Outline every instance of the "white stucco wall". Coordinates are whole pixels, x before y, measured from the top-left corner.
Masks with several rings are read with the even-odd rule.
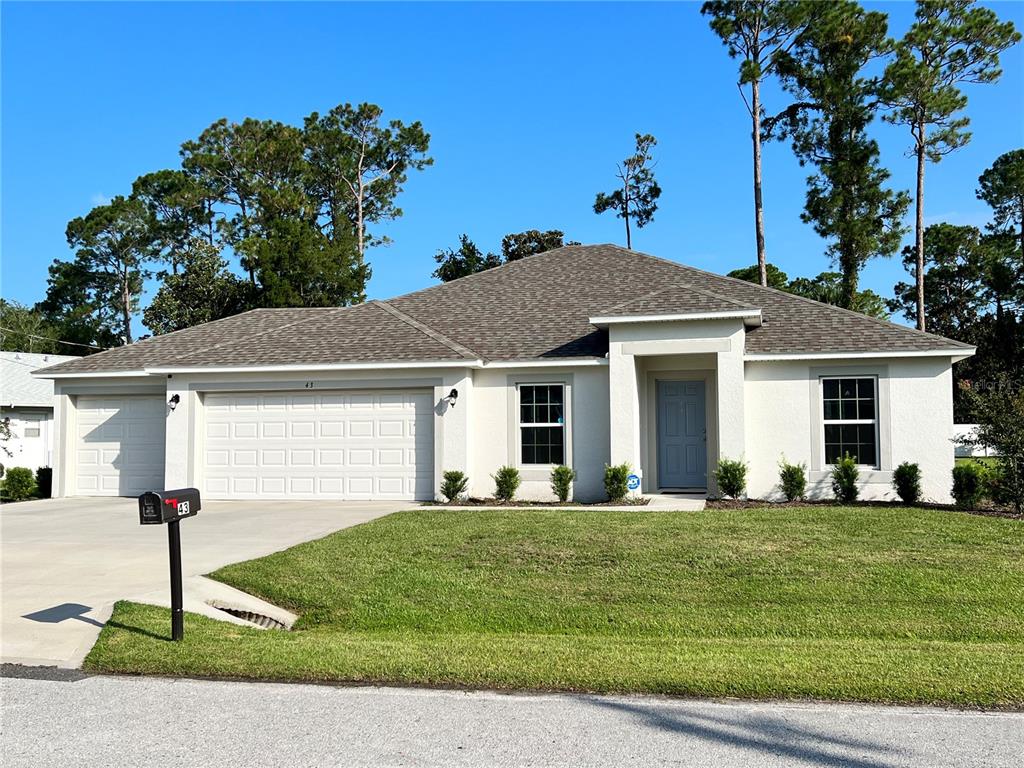
[[[846,361],[746,362],[746,459],[749,465],[748,494],[752,497],[781,499],[778,483],[778,463],[783,456],[791,463],[804,463],[808,469],[808,493],[814,498],[830,498],[832,494],[828,469],[822,463],[820,429],[822,407],[817,382],[822,375],[869,375],[878,377],[880,462],[877,470],[861,469],[861,499],[895,499],[891,484],[893,467],[904,461],[915,462],[921,467],[923,492],[927,500],[950,502],[951,471],[954,461],[951,359],[933,357]]]
[[[518,466],[523,480],[518,496],[530,500],[553,500],[549,479],[550,469],[525,467],[520,464],[517,437],[518,424],[514,412],[515,383],[563,383],[571,390],[567,425],[570,430],[567,463],[577,471],[573,497],[578,500],[599,500],[604,498],[603,481],[604,467],[609,461],[608,369],[606,365],[559,367],[482,369],[474,371],[472,418],[471,427],[470,494],[479,497],[494,496],[494,482],[491,476],[504,464]],[[445,469],[453,468],[446,463]]]

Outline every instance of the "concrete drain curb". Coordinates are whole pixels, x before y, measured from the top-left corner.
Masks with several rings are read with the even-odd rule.
[[[210,601],[206,604],[217,610],[228,614],[260,628],[290,631],[290,626],[279,620],[269,616],[242,609],[232,607],[221,604],[217,601]]]

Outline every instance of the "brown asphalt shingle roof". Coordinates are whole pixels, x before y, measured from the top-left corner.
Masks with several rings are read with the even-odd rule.
[[[282,309],[257,310],[61,364],[46,370],[54,372],[136,371],[144,367],[195,367],[434,361],[554,359],[603,356],[607,351],[607,333],[589,323],[590,316],[662,314],[761,309],[763,325],[746,330],[747,354],[831,354],[973,349],[968,345],[742,281],[611,245],[569,246],[389,300],[342,308]]]

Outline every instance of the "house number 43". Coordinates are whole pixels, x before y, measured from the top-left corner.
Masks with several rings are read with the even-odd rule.
[[[315,382],[309,381],[304,385],[306,389],[310,389],[314,388],[314,383]]]

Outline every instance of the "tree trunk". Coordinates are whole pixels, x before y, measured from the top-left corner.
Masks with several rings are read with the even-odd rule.
[[[760,112],[760,86],[759,81],[755,79],[752,84],[752,121],[753,157],[754,171],[753,175],[754,193],[755,226],[758,270],[760,283],[763,287],[768,285],[765,246],[762,194],[762,152],[760,132],[761,123]]]
[[[625,222],[625,226],[627,249],[631,249],[631,235],[629,217],[628,181],[625,182],[623,192],[623,217]]]
[[[131,314],[130,309],[131,305],[130,276],[123,271],[121,288],[122,292],[122,311],[123,333],[124,343],[128,345],[132,344],[131,319]]]
[[[924,210],[923,206],[925,165],[926,160],[925,151],[924,133],[925,129],[923,124],[919,124],[918,142],[916,151],[917,161],[916,211],[915,230],[916,282],[917,328],[923,332],[926,328],[924,293]]]

